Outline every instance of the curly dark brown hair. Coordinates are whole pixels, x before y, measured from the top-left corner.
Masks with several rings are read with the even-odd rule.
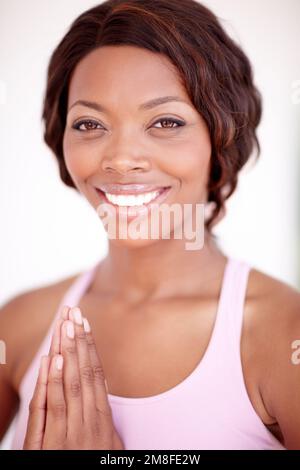
[[[68,89],[72,72],[80,60],[95,48],[106,45],[133,45],[163,54],[168,57],[177,68],[181,79],[193,104],[207,124],[211,140],[212,150],[208,183],[208,201],[213,203],[214,208],[206,223],[206,227],[209,231],[224,208],[225,201],[236,189],[239,170],[243,167],[256,147],[258,157],[260,153],[260,146],[256,133],[256,129],[260,121],[262,112],[262,101],[261,94],[254,85],[252,68],[248,58],[238,45],[225,32],[217,18],[208,8],[193,0],[107,0],[81,14],[71,25],[69,29],[52,54],[47,71],[47,83],[43,105],[42,119],[45,125],[44,140],[54,153],[59,163],[60,176],[65,184],[75,187],[66,167],[63,152],[63,137],[66,120]]]

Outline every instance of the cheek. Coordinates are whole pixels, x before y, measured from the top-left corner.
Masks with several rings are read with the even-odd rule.
[[[97,162],[96,153],[94,158],[93,154],[86,143],[70,141],[69,137],[65,137],[63,143],[63,147],[65,163],[68,170],[74,181],[85,180],[90,174],[94,173],[97,169]]]
[[[204,140],[192,140],[191,138],[190,142],[177,146],[176,151],[172,156],[172,170],[174,175],[181,179],[182,183],[189,183],[190,185],[194,182],[197,182],[197,185],[205,184],[208,176],[211,154],[211,143]]]

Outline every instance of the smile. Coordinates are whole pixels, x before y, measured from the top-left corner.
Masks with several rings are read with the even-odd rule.
[[[147,204],[152,201],[156,199],[156,198],[163,190],[163,189],[160,191],[155,191],[143,194],[137,195],[127,195],[129,196],[122,195],[118,195],[107,193],[105,193],[105,195],[109,202],[110,202],[115,205],[120,206],[140,206],[144,204]]]
[[[98,194],[109,203],[115,206],[120,207],[139,207],[146,206],[151,203],[161,200],[161,196],[169,192],[170,187],[164,187],[156,188],[150,191],[145,191],[145,187],[141,185],[131,185],[125,186],[122,187],[120,186],[110,189],[110,191],[105,191],[103,187],[101,188],[96,188]]]

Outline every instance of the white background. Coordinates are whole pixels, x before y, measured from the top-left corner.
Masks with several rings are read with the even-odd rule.
[[[60,182],[57,165],[50,151],[43,142],[42,135],[41,113],[47,66],[50,55],[74,19],[85,10],[98,3],[90,0],[26,0],[11,0],[0,4],[0,159],[0,208],[1,212],[0,273],[0,303],[23,291],[55,281],[89,267],[106,254],[107,246],[105,233],[97,214],[80,195]],[[255,81],[264,96],[263,119],[258,131],[263,153],[255,166],[248,166],[241,174],[238,190],[227,203],[227,215],[217,228],[216,232],[226,253],[247,260],[254,266],[294,286],[299,286],[299,221],[300,85],[300,0],[208,0],[204,3],[220,17],[225,28],[242,46],[253,64]],[[8,446],[8,437],[2,446]]]

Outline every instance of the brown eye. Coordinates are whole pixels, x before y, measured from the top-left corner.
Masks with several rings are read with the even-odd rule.
[[[85,132],[88,131],[96,130],[98,125],[99,126],[98,129],[103,129],[101,125],[95,121],[91,120],[82,120],[73,126],[74,129]]]
[[[173,119],[167,118],[163,118],[161,119],[154,124],[161,123],[166,124],[162,126],[161,129],[169,129],[171,130],[176,129],[185,125],[186,124],[182,121],[180,121]],[[176,126],[173,125],[176,124]]]

